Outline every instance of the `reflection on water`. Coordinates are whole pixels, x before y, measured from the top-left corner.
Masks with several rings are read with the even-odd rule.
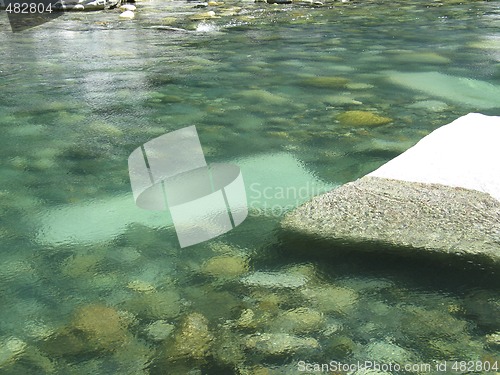
[[[54,22],[24,33],[2,32],[2,51],[0,105],[1,146],[0,233],[0,369],[2,373],[123,374],[289,374],[298,372],[297,362],[323,363],[333,360],[349,363],[368,360],[401,364],[474,359],[493,364],[498,360],[500,303],[498,271],[433,266],[365,255],[329,259],[314,257],[315,244],[301,245],[299,254],[281,243],[275,231],[282,213],[313,195],[364,175],[398,154],[436,128],[472,111],[498,115],[495,96],[500,91],[498,13],[489,2],[466,3],[414,1],[340,4],[329,7],[275,6],[242,3],[244,11],[201,23],[184,21],[183,12],[196,12],[185,3],[144,3],[143,13],[132,22],[119,22],[114,12],[66,14]],[[133,205],[126,162],[131,150],[157,136],[195,123],[208,162],[234,162],[241,167],[249,199],[250,215],[242,225],[214,240],[181,250],[167,216],[139,210]],[[175,32],[155,28],[169,18],[172,25],[195,31]]]

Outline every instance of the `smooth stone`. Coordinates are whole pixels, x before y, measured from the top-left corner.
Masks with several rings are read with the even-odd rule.
[[[375,358],[382,363],[397,363],[403,365],[409,363],[415,363],[416,359],[414,355],[410,352],[403,348],[397,345],[390,342],[381,341],[377,342],[373,342],[366,347],[367,357],[370,358]]]
[[[440,101],[434,100],[426,100],[422,101],[419,101],[411,104],[407,106],[408,108],[419,109],[424,109],[428,111],[435,112],[441,112],[448,109],[449,108],[448,104],[445,103]]]
[[[243,343],[247,349],[252,349],[271,356],[278,356],[295,352],[306,349],[315,349],[319,348],[319,344],[317,340],[313,338],[296,336],[283,333],[264,333],[262,334],[258,334],[247,336]]]
[[[127,10],[125,11],[119,15],[119,18],[122,19],[126,20],[130,20],[135,18],[135,13],[133,11]]]
[[[204,263],[201,269],[202,273],[208,274],[208,275],[220,278],[233,278],[238,277],[248,272],[248,262],[245,258],[236,256],[218,256],[211,258]]]
[[[171,336],[175,328],[174,324],[171,324],[164,320],[159,320],[152,323],[145,328],[145,332],[150,339],[154,341],[163,341]]]
[[[145,293],[147,293],[155,291],[155,287],[152,284],[145,281],[139,280],[136,280],[129,282],[127,286],[128,288],[138,292]]]
[[[275,94],[263,89],[252,89],[250,90],[245,90],[238,93],[238,97],[245,99],[253,103],[260,103],[281,106],[293,103],[291,99],[278,94]]]
[[[84,5],[80,4],[76,4],[78,5],[73,6],[72,10],[79,11],[83,11],[85,9]]]
[[[393,121],[392,119],[387,117],[381,116],[375,113],[367,111],[354,110],[352,111],[347,111],[340,114],[335,118],[343,125],[354,126],[374,126],[383,125],[389,123]]]
[[[118,311],[113,308],[104,305],[94,304],[84,306],[77,309],[71,324],[71,328],[84,333],[86,337],[86,344],[93,348],[97,348],[103,350],[114,350],[125,343],[131,336],[126,327],[126,320],[122,317]]]
[[[349,81],[348,79],[343,77],[329,76],[313,76],[315,77],[310,77],[302,79],[299,83],[303,86],[316,88],[331,89],[337,89],[346,87]]]
[[[293,309],[286,311],[281,314],[270,324],[273,330],[278,332],[303,334],[304,333],[309,333],[318,330],[324,321],[322,313],[313,309],[305,307],[301,307],[299,308]]]
[[[179,294],[173,290],[168,290],[164,291],[161,291],[137,294],[129,300],[124,303],[124,307],[129,311],[137,315],[141,318],[159,320],[172,319],[177,317],[181,311],[181,302]]]
[[[302,293],[306,299],[310,300],[311,304],[317,307],[317,309],[324,313],[332,313],[332,312],[343,315],[348,314],[356,306],[359,297],[357,292],[349,288],[334,286],[321,286],[302,290]]]
[[[350,90],[365,90],[370,89],[374,87],[374,85],[369,84],[365,83],[361,83],[351,82],[353,83],[348,83],[346,84],[346,88]]]
[[[404,72],[390,71],[386,73],[388,81],[394,84],[418,91],[456,103],[461,104],[467,108],[481,109],[496,108],[500,108],[500,102],[498,99],[500,96],[500,87],[487,82],[464,77],[447,75],[437,72]]]
[[[410,63],[433,64],[448,64],[452,61],[448,58],[440,55],[434,52],[419,52],[404,51],[400,52],[394,52],[394,56],[391,56],[391,60],[402,63]]]
[[[273,272],[269,272],[257,271],[241,279],[241,281],[244,285],[257,287],[276,288],[297,288],[302,286],[306,284],[307,278],[302,275],[297,275],[285,273]]]

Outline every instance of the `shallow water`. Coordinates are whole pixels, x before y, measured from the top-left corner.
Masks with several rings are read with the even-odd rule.
[[[387,1],[307,6],[297,5],[275,6],[242,2],[216,7],[217,14],[232,5],[243,7],[238,14],[199,22],[186,20],[190,13],[202,12],[186,2],[140,3],[135,21],[119,22],[116,11],[66,14],[49,24],[21,33],[10,33],[5,16],[0,20],[1,84],[0,96],[1,160],[0,372],[9,374],[44,373],[79,374],[224,374],[299,373],[298,361],[324,363],[334,360],[346,363],[369,360],[385,363],[433,363],[437,361],[498,361],[499,339],[491,335],[500,330],[500,282],[497,270],[412,263],[404,260],[355,255],[325,260],[314,256],[314,243],[300,254],[284,246],[276,230],[281,214],[311,196],[368,173],[408,148],[429,132],[469,112],[499,114],[493,95],[500,92],[500,14],[494,2],[475,2]],[[180,250],[173,228],[164,225],[162,215],[141,211],[133,205],[126,160],[133,150],[154,137],[195,123],[208,163],[230,161],[242,166],[251,210],[249,218],[240,227],[212,241]],[[204,315],[212,340],[187,343],[202,347],[200,356],[179,350],[194,312]],[[338,116],[347,111],[368,111],[392,120],[376,127],[341,122]],[[152,323],[172,324],[173,333],[160,339],[151,332]],[[268,343],[279,338],[303,345],[276,348]],[[187,29],[183,32],[157,28],[166,25]],[[110,333],[94,321],[107,320]],[[265,340],[265,334],[291,334]],[[313,77],[335,77],[318,83]]]

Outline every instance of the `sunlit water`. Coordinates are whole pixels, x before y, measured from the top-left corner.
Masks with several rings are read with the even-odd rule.
[[[51,23],[26,32],[12,34],[2,15],[0,82],[1,167],[0,172],[1,247],[0,258],[0,373],[13,374],[288,374],[299,373],[298,361],[326,363],[332,360],[348,363],[368,360],[400,364],[458,360],[494,363],[498,360],[500,303],[498,272],[489,269],[411,264],[402,260],[359,255],[327,260],[315,255],[314,245],[293,250],[283,243],[277,230],[281,214],[312,196],[366,174],[397,155],[436,128],[470,112],[500,114],[500,14],[495,2],[445,3],[426,1],[383,1],[318,7],[240,3],[240,13],[202,22],[184,21],[197,10],[183,2],[139,3],[136,21],[119,22],[116,11],[66,14]],[[214,240],[181,250],[167,217],[135,208],[128,179],[127,158],[134,149],[158,135],[195,124],[208,162],[232,162],[242,166],[251,210],[249,218],[238,228]],[[193,312],[204,315],[212,340],[200,340],[198,354],[179,350]],[[351,110],[373,112],[393,121],[379,126],[348,125],[338,120],[340,114]],[[297,346],[277,349],[255,338],[281,334]],[[336,77],[324,85],[311,80],[314,76]],[[166,23],[187,31],[162,30]],[[255,282],[262,271],[277,273]],[[159,325],[164,336],[151,333]],[[102,318],[109,332],[95,322]],[[228,4],[214,10],[221,12],[234,4]]]

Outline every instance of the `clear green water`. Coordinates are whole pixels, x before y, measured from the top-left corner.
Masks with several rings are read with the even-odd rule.
[[[335,186],[360,177],[392,158],[436,128],[472,111],[498,115],[500,106],[483,105],[491,96],[453,86],[459,77],[470,79],[467,87],[500,87],[500,14],[496,2],[446,3],[423,1],[345,3],[315,8],[297,5],[280,7],[249,3],[225,4],[217,12],[234,5],[243,7],[238,15],[224,16],[201,24],[185,21],[187,13],[195,12],[189,3],[140,3],[136,21],[119,23],[117,12],[67,14],[51,23],[24,33],[11,34],[5,17],[1,18],[0,168],[0,373],[10,374],[289,374],[298,373],[297,361],[324,363],[335,360],[347,363],[369,360],[385,363],[432,363],[436,360],[498,360],[498,342],[488,336],[500,330],[499,271],[434,266],[358,255],[329,261],[315,257],[313,245],[298,256],[281,243],[277,229],[280,217],[253,213],[240,227],[215,240],[180,251],[173,228],[158,227],[156,218],[126,206],[131,198],[126,161],[131,151],[155,136],[195,123],[209,162],[259,160],[257,167],[274,166],[266,179],[278,187],[283,178],[280,169],[295,163],[289,180]],[[194,312],[204,315],[212,339],[200,356],[179,349],[188,317]],[[439,73],[451,86],[445,95],[434,87],[418,91],[390,80],[394,73]],[[259,271],[286,273],[308,282],[295,288],[247,285],[240,279]],[[289,334],[296,343],[303,339],[317,341],[275,354],[266,344],[251,345],[256,333]],[[370,111],[393,120],[382,126],[351,126],[337,121],[338,114],[353,110]],[[223,256],[249,264],[229,275],[226,267],[210,270],[210,259]],[[162,341],[148,331],[157,320],[173,325],[174,332]],[[311,76],[342,77],[347,84],[323,87],[306,82]],[[178,17],[171,25],[201,32],[175,32],[157,29],[167,17]],[[459,95],[473,95],[475,105],[468,104]],[[255,317],[242,324],[250,309]],[[109,333],[97,321],[104,320]],[[333,295],[327,302],[320,296]]]

